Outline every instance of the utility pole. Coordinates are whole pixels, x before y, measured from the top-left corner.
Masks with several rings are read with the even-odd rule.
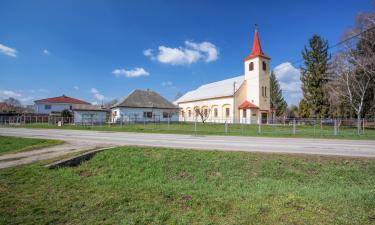
[[[235,103],[235,98],[236,86],[236,82],[233,82],[233,115],[232,113],[233,121],[233,125],[235,122],[235,107],[236,109],[235,105],[236,101]]]

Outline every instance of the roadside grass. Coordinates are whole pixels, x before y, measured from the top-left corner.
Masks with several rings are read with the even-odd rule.
[[[0,170],[0,224],[225,224],[375,224],[375,160],[367,159],[354,159],[333,157],[235,152],[179,150],[159,148],[119,147],[99,153],[90,160],[77,167],[51,170],[36,164]]]
[[[10,136],[0,136],[0,155],[1,155],[9,153],[15,153],[23,151],[27,151],[42,148],[60,144],[64,143],[62,142],[64,141],[59,140],[38,139],[32,138],[8,137]]]
[[[137,124],[111,125],[96,125],[92,126],[88,125],[84,126],[78,125],[72,125],[68,124],[61,127],[52,125],[39,123],[16,125],[10,127],[36,128],[51,129],[64,129],[87,130],[105,131],[124,132],[164,133],[174,134],[219,135],[246,136],[280,137],[320,138],[339,139],[360,139],[375,140],[375,128],[367,128],[364,134],[358,135],[356,128],[351,128],[345,127],[340,129],[336,136],[332,126],[308,125],[301,125],[297,126],[295,135],[293,132],[293,126],[289,125],[262,125],[260,134],[258,125],[254,125],[228,124],[226,131],[224,124],[197,123],[196,129],[194,123],[184,122],[186,123],[173,123],[169,124],[161,123]]]

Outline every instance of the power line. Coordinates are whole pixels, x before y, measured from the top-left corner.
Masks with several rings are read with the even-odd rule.
[[[362,31],[357,34],[354,35],[339,42],[333,45],[328,47],[327,50],[329,50],[338,46],[345,43],[346,42],[363,34],[364,33],[373,29],[375,29],[375,26],[371,26],[373,27],[370,27]],[[304,58],[300,58],[300,59],[294,61],[288,64],[294,65],[304,60],[302,59]],[[288,66],[287,65],[283,65],[279,67],[275,70],[275,69],[272,71],[277,71],[283,68],[284,67]]]

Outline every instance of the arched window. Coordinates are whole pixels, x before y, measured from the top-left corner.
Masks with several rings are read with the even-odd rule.
[[[267,66],[266,62],[263,61],[262,63],[262,67],[265,72],[267,70]]]
[[[252,62],[250,62],[249,67],[249,71],[253,71],[254,69],[254,63]]]

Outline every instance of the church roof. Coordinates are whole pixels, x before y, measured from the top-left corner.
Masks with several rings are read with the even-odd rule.
[[[246,61],[252,58],[259,56],[269,59],[269,57],[265,55],[262,49],[259,37],[258,32],[259,31],[255,30],[253,41],[253,45],[252,52],[243,60]]]
[[[176,103],[179,103],[199,100],[215,98],[222,97],[233,96],[233,84],[235,81],[236,85],[236,90],[239,90],[238,89],[244,81],[244,75],[240,75],[242,76],[235,77],[228,79],[215,82],[202,85],[198,89],[191,91],[188,92],[177,100],[176,99]]]

